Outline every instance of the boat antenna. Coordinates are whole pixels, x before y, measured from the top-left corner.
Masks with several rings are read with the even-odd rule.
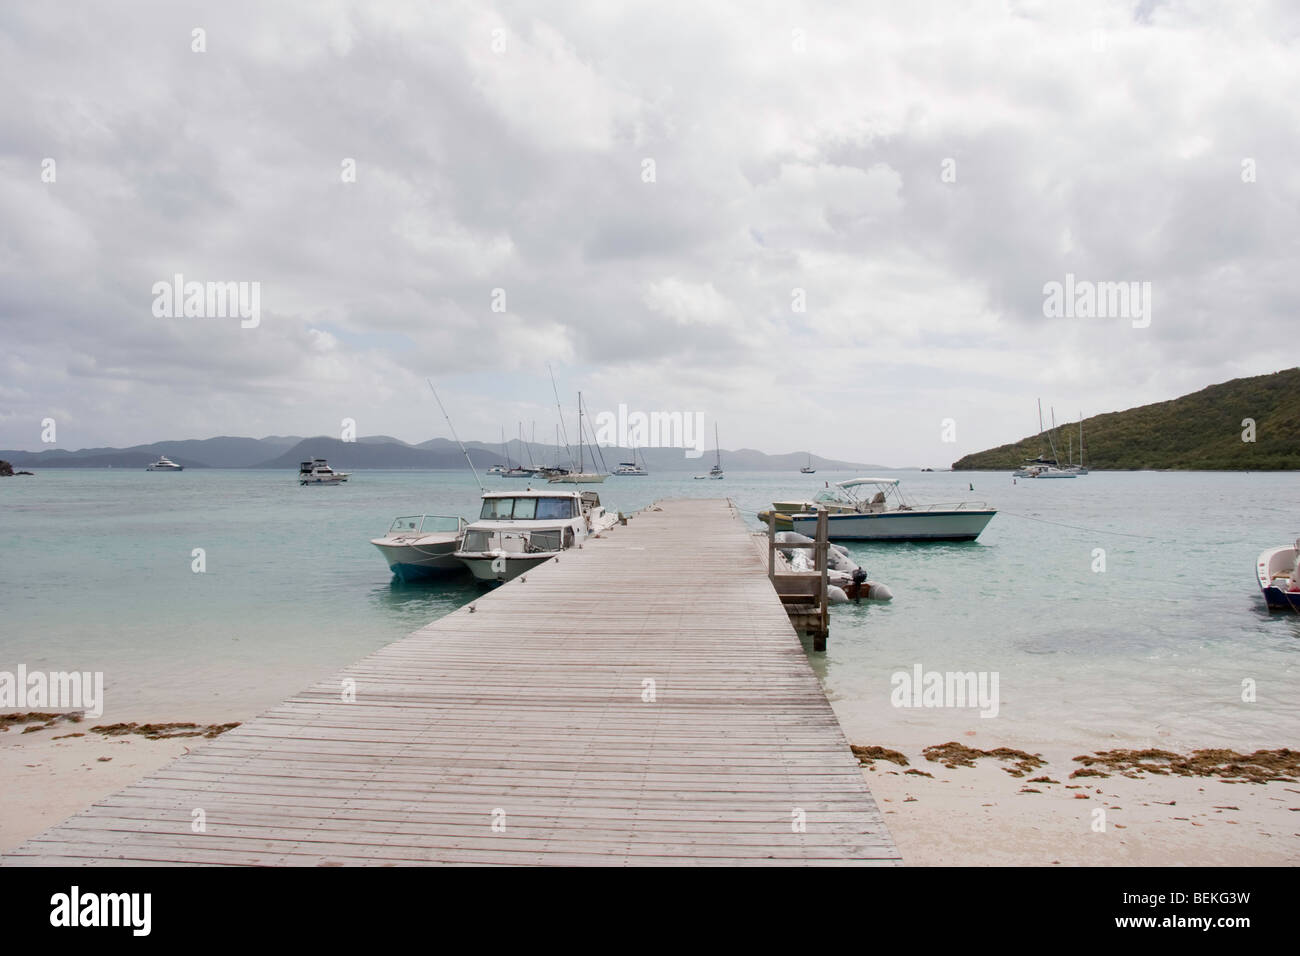
[[[486,492],[486,491],[473,464],[469,454],[465,447],[458,437],[450,418],[445,409],[431,380],[425,378],[432,392],[439,407],[442,412],[457,443],[465,457],[469,465],[481,492]]]

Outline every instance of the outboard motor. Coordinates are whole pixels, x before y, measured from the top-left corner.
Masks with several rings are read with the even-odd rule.
[[[852,581],[851,594],[855,602],[860,604],[862,589],[868,578],[867,572],[860,567],[853,571],[851,577]]]

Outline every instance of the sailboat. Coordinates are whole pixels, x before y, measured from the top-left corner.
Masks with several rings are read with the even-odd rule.
[[[718,440],[718,434],[717,425],[715,421],[715,445],[716,459],[714,464],[707,475],[699,475],[693,476],[697,479],[706,479],[719,480],[724,478],[724,474],[720,460],[720,444]]]
[[[603,483],[607,477],[605,473],[591,472],[585,472],[583,466],[583,409],[581,392],[578,392],[578,413],[579,453],[576,472],[565,475],[554,475],[547,480],[551,483]]]
[[[1080,455],[1078,464],[1073,464],[1073,452],[1071,448],[1070,456],[1071,462],[1067,469],[1080,476],[1085,476],[1089,474],[1089,470],[1084,464],[1084,440],[1082,419],[1082,415],[1080,411],[1079,423]]]
[[[648,476],[648,471],[646,471],[643,464],[638,465],[637,458],[636,449],[634,444],[632,451],[631,461],[624,462],[620,462],[618,467],[614,470],[613,474],[617,476]]]
[[[1077,473],[1071,470],[1064,469],[1059,466],[1059,460],[1051,432],[1047,432],[1047,437],[1052,453],[1052,458],[1045,458],[1041,451],[1038,458],[1024,461],[1018,470],[1013,472],[1013,477],[1038,478],[1072,478],[1077,477]],[[1041,398],[1038,402],[1040,433],[1040,444],[1043,437],[1043,418],[1041,412]]]
[[[811,460],[811,455],[809,452],[808,459],[808,464],[800,469],[801,474],[814,474],[816,470],[812,465]]]
[[[536,468],[525,468],[522,464],[522,459],[520,464],[511,467],[502,473],[504,477],[513,478],[531,478],[535,476],[536,472]],[[522,437],[522,423],[519,423],[519,444],[524,448],[524,443]],[[529,448],[528,453],[531,459],[531,451]]]

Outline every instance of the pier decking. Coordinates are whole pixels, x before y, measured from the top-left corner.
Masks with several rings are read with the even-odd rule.
[[[2,859],[5,864],[407,865],[412,864],[896,864],[900,858],[746,528],[727,500],[671,500],[398,641],[18,847]]]

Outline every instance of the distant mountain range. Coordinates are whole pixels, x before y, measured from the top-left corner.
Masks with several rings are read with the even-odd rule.
[[[1300,470],[1300,367],[1264,375],[1232,380],[1175,399],[1084,419],[1085,464],[1090,468],[1117,470]],[[1045,434],[966,456],[953,463],[952,470],[1007,470],[1040,455],[1051,456],[1049,436]],[[1065,461],[1072,438],[1076,460],[1079,453],[1078,422],[1061,425],[1052,436],[1059,461]]]
[[[332,466],[344,469],[389,469],[456,470],[465,468],[465,458],[454,441],[439,437],[414,445],[386,436],[366,436],[349,443],[332,437],[272,436],[260,439],[233,437],[158,442],[126,448],[52,449],[39,452],[0,449],[0,459],[23,468],[144,468],[163,454],[187,468],[245,468],[296,469],[301,461],[317,457],[326,458]],[[557,452],[556,446],[510,440],[503,451],[501,443],[465,442],[476,468],[483,469],[499,464],[572,465],[567,451]],[[722,450],[723,468],[738,471],[797,471],[809,461],[807,451],[773,456],[752,449]],[[680,448],[637,449],[636,457],[650,471],[704,472],[713,463],[713,449],[700,458],[688,459]],[[884,466],[811,457],[819,470],[884,471]],[[632,457],[631,449],[600,447],[606,472]],[[592,448],[584,448],[584,466],[591,471]]]

